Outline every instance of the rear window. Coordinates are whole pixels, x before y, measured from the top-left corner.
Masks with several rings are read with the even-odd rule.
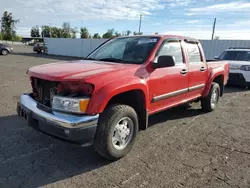
[[[219,59],[224,60],[240,61],[250,61],[250,51],[226,51],[224,52],[223,52]]]
[[[198,45],[196,44],[194,44],[186,43],[187,47],[189,62],[192,63],[202,63],[201,56]]]

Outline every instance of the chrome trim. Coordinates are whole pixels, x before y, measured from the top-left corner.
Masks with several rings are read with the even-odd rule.
[[[156,102],[162,100],[172,97],[182,94],[187,93],[188,92],[188,88],[180,90],[165,94],[157,96],[152,99],[152,102]]]
[[[191,92],[195,90],[200,89],[206,86],[204,85],[206,84],[201,84],[199,85],[198,85],[187,88],[176,91],[161,95],[154,97],[153,96],[152,102],[156,102],[162,100],[172,97],[182,94],[189,92]]]
[[[50,123],[56,124],[66,128],[74,129],[75,128],[84,127],[88,126],[97,125],[98,117],[99,119],[99,114],[94,116],[89,116],[85,115],[83,116],[68,114],[52,111],[52,113],[50,113],[43,111],[38,108],[37,107],[37,101],[36,101],[31,97],[27,94],[23,94],[20,98],[20,105],[25,108],[26,108],[32,112],[33,114],[34,112],[35,117],[41,118]]]
[[[189,88],[189,92],[200,89],[205,87],[205,84],[201,84],[199,85],[194,86],[190,87]]]

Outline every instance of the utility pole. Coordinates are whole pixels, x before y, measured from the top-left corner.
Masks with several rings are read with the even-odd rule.
[[[214,35],[216,23],[216,18],[214,18],[214,22],[213,27],[212,36],[211,40],[214,40]]]
[[[142,18],[142,14],[140,14],[139,29],[139,33],[138,34],[142,33],[141,32],[141,24]]]

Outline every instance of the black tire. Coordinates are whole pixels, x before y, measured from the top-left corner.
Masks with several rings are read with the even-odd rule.
[[[209,112],[213,111],[216,107],[220,97],[220,88],[219,84],[215,83],[212,83],[209,93],[207,96],[201,99],[201,106],[203,111],[205,112]],[[212,102],[212,95],[216,90],[217,96],[217,98],[215,103]]]
[[[2,55],[8,55],[9,53],[9,51],[5,49],[4,48],[1,52]]]
[[[247,84],[248,90],[250,90],[250,83]]]
[[[102,156],[109,160],[113,160],[111,161],[117,160],[125,156],[132,148],[134,144],[135,140],[138,130],[139,127],[137,114],[133,108],[127,105],[116,104],[109,107],[100,115],[100,118],[98,122],[98,125],[94,140],[94,147],[97,152]],[[120,120],[125,117],[131,118],[130,119],[133,124],[133,131],[130,136],[131,136],[130,142],[128,142],[128,143],[124,149],[120,150],[116,149],[113,144],[112,142],[113,132],[116,125]]]

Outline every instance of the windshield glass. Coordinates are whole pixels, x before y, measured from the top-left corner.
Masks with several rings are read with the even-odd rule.
[[[220,57],[221,60],[225,60],[240,61],[250,61],[250,51],[225,51]]]
[[[106,61],[122,63],[135,64],[142,64],[147,58],[152,50],[155,46],[159,39],[159,37],[145,37],[139,36],[141,37],[131,37],[117,38],[113,39],[102,46],[95,51],[86,58],[89,59],[102,61]]]

